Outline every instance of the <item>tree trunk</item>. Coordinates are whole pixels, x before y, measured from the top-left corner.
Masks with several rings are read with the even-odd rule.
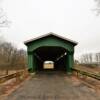
[[[6,69],[6,75],[10,74],[9,73],[8,69]]]

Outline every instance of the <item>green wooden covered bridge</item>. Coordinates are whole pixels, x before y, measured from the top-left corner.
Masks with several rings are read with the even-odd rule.
[[[67,73],[71,72],[71,68],[73,67],[74,61],[74,46],[78,45],[77,44],[77,42],[71,40],[64,37],[58,35],[51,32],[50,33],[40,36],[41,37],[31,39],[24,42],[24,43],[27,47],[28,61],[28,68],[30,72],[34,72],[44,70],[43,67],[43,63],[46,61],[53,61],[54,63],[54,69],[52,70],[59,71],[59,70],[66,71]]]

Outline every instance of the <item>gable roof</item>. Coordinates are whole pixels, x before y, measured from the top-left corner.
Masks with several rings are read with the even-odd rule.
[[[42,35],[38,37],[30,39],[26,41],[24,41],[24,44],[28,44],[29,43],[42,38],[50,36],[54,36],[58,38],[69,42],[75,45],[79,44],[78,43],[78,42],[72,40],[59,35],[51,32],[49,33],[48,33],[44,35]]]

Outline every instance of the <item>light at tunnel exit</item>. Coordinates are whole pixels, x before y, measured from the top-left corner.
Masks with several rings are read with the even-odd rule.
[[[54,62],[52,61],[44,61],[43,65],[43,69],[54,69]]]

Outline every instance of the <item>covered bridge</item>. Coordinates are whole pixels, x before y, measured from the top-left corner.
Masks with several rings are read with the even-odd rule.
[[[43,35],[40,37],[31,39],[24,42],[24,43],[27,47],[28,61],[28,65],[29,71],[33,72],[36,71],[44,70],[43,65],[44,62],[47,61],[53,61],[54,63],[54,69],[52,70],[62,70],[68,72],[66,73],[71,72],[71,67],[73,67],[74,59],[74,46],[78,45],[77,44],[77,42],[71,40],[58,35],[53,33],[49,33],[45,35]]]

